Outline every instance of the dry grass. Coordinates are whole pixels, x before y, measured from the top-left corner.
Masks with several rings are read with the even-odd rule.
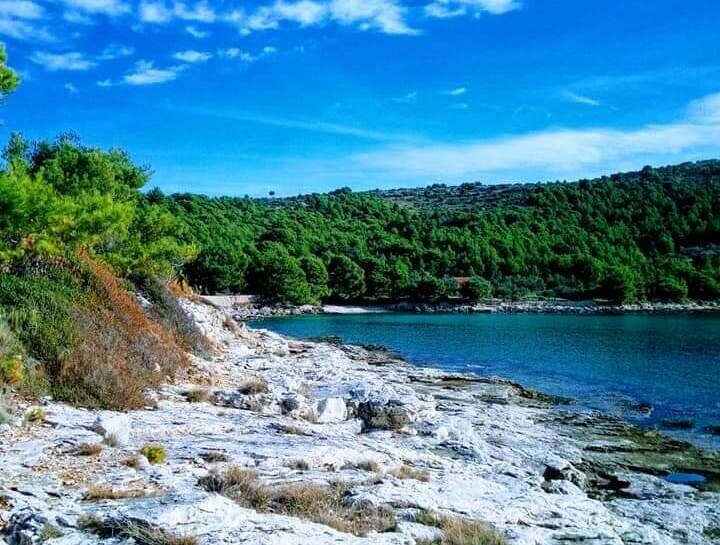
[[[103,539],[118,538],[131,540],[137,545],[198,545],[198,540],[195,536],[176,534],[162,528],[144,522],[127,519],[109,519],[103,520],[93,516],[85,516],[78,521],[79,527],[84,531],[95,534]]]
[[[420,542],[420,545],[507,545],[507,541],[503,535],[488,524],[481,521],[443,515],[429,511],[422,511],[416,515],[414,521],[427,526],[437,527],[444,533],[440,540]]]
[[[84,494],[83,499],[87,501],[112,500],[143,497],[148,494],[143,490],[126,488],[113,488],[112,486],[105,484],[95,484],[89,486]]]
[[[208,400],[210,396],[209,390],[204,388],[195,388],[185,392],[184,396],[187,401],[193,403],[204,402]]]
[[[158,387],[167,376],[172,376],[187,363],[186,354],[170,333],[147,316],[137,301],[107,267],[81,252],[78,256],[91,285],[92,295],[88,304],[79,305],[73,310],[72,319],[78,334],[78,342],[62,363],[58,378],[63,397],[87,406],[97,406],[114,409],[136,409],[146,406],[145,390],[149,387]]]
[[[241,394],[248,395],[252,395],[266,393],[269,391],[267,382],[264,378],[258,376],[254,377],[251,377],[247,379],[239,386],[238,390]]]
[[[404,464],[398,468],[388,472],[390,474],[399,479],[412,479],[417,480],[423,482],[427,482],[430,480],[430,476],[429,472],[423,469],[415,469],[405,464]]]
[[[39,537],[40,543],[53,539],[58,539],[64,535],[60,529],[56,526],[48,522],[42,526],[40,532]]]
[[[322,486],[311,484],[302,484],[274,487],[262,484],[254,471],[235,468],[231,468],[223,474],[212,474],[200,480],[200,484],[207,490],[223,494],[245,507],[252,508],[260,512],[268,512],[287,515],[305,519],[334,528],[340,531],[357,535],[364,535],[372,531],[384,532],[395,530],[397,523],[396,517],[390,508],[370,505],[354,506],[346,504],[346,498],[351,486],[341,482],[335,483],[330,486]]]
[[[103,445],[99,443],[83,443],[78,445],[73,449],[72,453],[77,456],[96,456],[100,454],[103,449]]]
[[[279,424],[275,427],[284,433],[289,434],[303,436],[308,435],[305,429],[300,426],[292,424]]]
[[[291,469],[302,471],[306,471],[310,470],[310,466],[308,462],[304,460],[300,459],[295,459],[297,460],[292,460],[287,463],[287,467]]]
[[[358,462],[352,463],[347,463],[342,469],[357,469],[370,472],[377,473],[381,473],[381,469],[378,463],[371,459],[366,459]]]
[[[126,466],[135,469],[139,469],[141,466],[142,462],[139,456],[136,455],[125,458],[121,463]]]
[[[228,457],[224,452],[218,451],[209,451],[201,454],[200,456],[205,462],[212,463],[224,462],[228,461]]]

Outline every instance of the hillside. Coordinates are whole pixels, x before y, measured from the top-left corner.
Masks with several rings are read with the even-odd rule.
[[[184,270],[190,283],[208,292],[224,291],[257,293],[287,302],[335,301],[434,300],[459,296],[475,299],[492,295],[512,300],[536,295],[575,298],[599,297],[618,301],[714,299],[720,295],[720,264],[716,245],[720,243],[720,161],[706,161],[644,170],[577,182],[491,186],[475,184],[354,193],[348,189],[284,199],[212,198],[189,194],[166,197],[156,191],[148,198],[164,205],[187,225],[188,241],[200,248],[199,257]]]

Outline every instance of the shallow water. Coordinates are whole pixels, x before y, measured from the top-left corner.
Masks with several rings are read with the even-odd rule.
[[[720,448],[720,438],[707,432],[705,427],[720,425],[720,314],[631,314],[618,316],[526,314],[386,314],[327,315],[273,318],[251,324],[298,338],[336,335],[348,343],[382,344],[396,351],[416,365],[505,377],[549,393],[576,398],[581,406],[616,413],[642,426],[671,428],[673,421],[690,420],[692,429],[666,429],[668,433],[704,446]]]

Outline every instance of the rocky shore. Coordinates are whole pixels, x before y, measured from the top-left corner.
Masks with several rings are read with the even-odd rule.
[[[615,304],[593,301],[540,300],[534,301],[515,301],[494,300],[474,303],[438,302],[440,303],[401,302],[370,306],[314,305],[285,305],[259,302],[240,305],[231,305],[225,306],[237,320],[245,320],[260,319],[281,316],[292,316],[314,314],[349,314],[387,312],[437,313],[534,313],[557,314],[606,314],[611,315],[629,313],[720,312],[720,302],[715,301],[678,303],[649,302],[630,304]],[[207,297],[211,302],[214,297]]]
[[[15,399],[15,415],[27,418],[0,425],[0,545],[24,545],[44,542],[54,545],[133,542],[143,545],[271,544],[276,545],[482,543],[623,545],[711,544],[720,539],[720,455],[629,426],[619,420],[557,406],[557,400],[504,380],[461,375],[412,367],[385,352],[330,343],[293,341],[272,333],[238,327],[218,308],[193,301],[184,304],[218,349],[212,362],[195,358],[185,375],[156,392],[154,407],[125,414],[81,409],[47,400],[40,408]],[[449,535],[484,536],[485,541],[449,541]]]

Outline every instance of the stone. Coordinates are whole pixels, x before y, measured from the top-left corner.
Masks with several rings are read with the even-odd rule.
[[[363,421],[365,429],[379,429],[394,430],[401,429],[409,423],[409,417],[406,409],[398,401],[392,401],[385,403],[376,401],[361,402],[357,407],[357,417]]]
[[[131,429],[130,420],[126,414],[111,413],[98,416],[93,426],[93,431],[101,435],[108,444],[119,446],[127,445],[130,439]]]
[[[348,413],[345,401],[341,398],[337,397],[331,397],[317,401],[314,408],[315,409],[316,419],[318,423],[328,423],[341,422],[347,419]]]

